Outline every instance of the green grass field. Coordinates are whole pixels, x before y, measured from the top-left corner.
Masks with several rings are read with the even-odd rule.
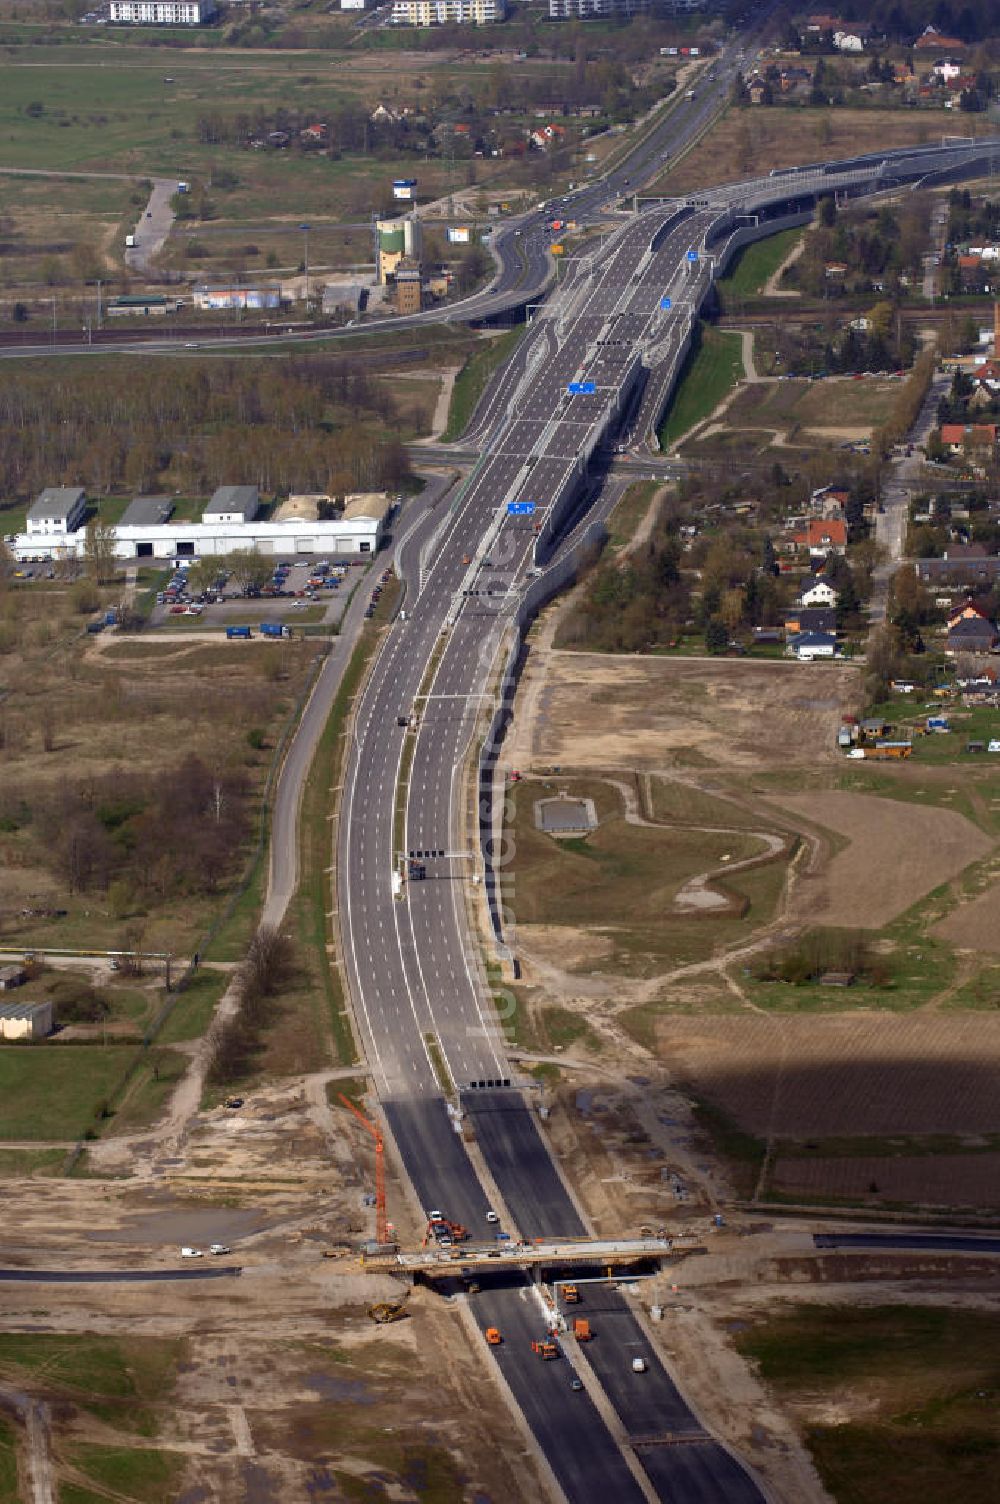
[[[106,1101],[135,1055],[135,1047],[42,1044],[27,1046],[10,1045],[0,1048],[0,1141],[51,1140],[73,1142],[94,1125],[100,1102]],[[147,1054],[120,1114],[116,1113],[115,1125],[119,1130],[142,1125],[155,1113],[185,1063],[182,1057],[168,1049]]]
[[[105,1492],[104,1497],[123,1497],[135,1500],[142,1504],[171,1504],[177,1497],[177,1489],[186,1461],[184,1454],[154,1449],[142,1449],[84,1444],[77,1444],[71,1452],[73,1463]]]
[[[737,1348],[758,1364],[761,1375],[790,1404],[804,1406],[804,1436],[826,1487],[838,1504],[966,1504],[971,1499],[996,1500],[1000,1441],[1000,1412],[995,1401],[1000,1383],[1000,1317],[995,1312],[899,1306],[855,1307],[804,1306],[768,1318],[735,1337]],[[830,1425],[814,1418],[827,1400],[852,1417]]]
[[[441,437],[443,442],[451,442],[460,438],[471,419],[477,404],[490,378],[496,369],[511,356],[527,326],[520,326],[482,344],[472,352],[456,378],[453,388],[447,425]]]
[[[804,232],[800,229],[789,229],[747,246],[738,254],[724,278],[720,279],[717,285],[725,307],[728,300],[748,298],[760,294],[765,284],[789,254]]]
[[[689,356],[659,432],[660,445],[665,450],[672,446],[688,431],[707,417],[744,376],[741,341],[739,334],[721,332],[709,326],[701,326],[701,340]]]

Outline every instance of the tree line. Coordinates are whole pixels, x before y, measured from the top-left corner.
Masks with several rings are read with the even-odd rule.
[[[212,769],[192,753],[168,769],[154,773],[117,769],[100,778],[63,782],[27,797],[8,784],[0,805],[0,822],[7,831],[32,826],[38,856],[68,893],[110,893],[118,910],[182,896],[214,893],[237,866],[249,831],[249,785],[237,768]]]
[[[397,489],[410,470],[399,435],[396,407],[388,390],[348,361],[322,356],[281,361],[223,360],[206,364],[170,361],[67,363],[57,368],[34,362],[0,373],[0,496],[29,496],[45,485],[78,484],[95,493],[161,488],[198,494],[235,481],[256,485],[265,492],[293,489],[339,493],[362,489]]]

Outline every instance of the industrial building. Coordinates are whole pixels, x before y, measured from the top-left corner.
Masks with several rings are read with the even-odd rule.
[[[75,531],[83,520],[86,509],[84,489],[77,487],[50,487],[44,489],[38,496],[27,513],[26,526],[27,534],[37,539],[55,536],[64,536]]]
[[[236,550],[251,549],[273,556],[308,555],[372,555],[380,548],[388,502],[384,496],[366,495],[348,498],[341,516],[321,521],[315,513],[260,520],[258,488],[250,486],[221,486],[206,505],[201,521],[172,520],[173,505],[168,497],[136,497],[115,527],[115,556],[122,559],[143,558],[171,559],[226,555]],[[45,532],[28,532],[15,536],[10,550],[17,560],[84,558],[86,550],[86,531],[78,526]],[[78,517],[83,517],[82,491]]]
[[[257,487],[244,485],[218,487],[203,510],[203,523],[234,525],[240,526],[255,519],[260,509],[259,492]]]
[[[217,10],[213,0],[109,0],[108,19],[113,23],[149,24],[170,26],[201,25],[213,20]]]
[[[396,306],[398,314],[405,315],[420,313],[422,305],[422,275],[420,265],[404,259],[397,265],[395,273],[396,293]]]
[[[465,24],[482,25],[501,22],[507,18],[504,0],[394,0],[391,16],[391,24],[424,27],[448,24]]]
[[[276,283],[256,286],[236,286],[229,284],[196,284],[192,290],[193,305],[202,310],[261,310],[280,309],[282,300],[281,285]]]
[[[421,223],[415,216],[408,216],[376,221],[377,255],[377,272],[379,284],[384,285],[394,276],[397,266],[404,258],[419,262],[422,248]]]
[[[0,1004],[0,1040],[28,1042],[47,1037],[53,1031],[53,1006],[51,1002]]]

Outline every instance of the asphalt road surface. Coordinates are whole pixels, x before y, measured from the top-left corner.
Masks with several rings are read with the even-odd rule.
[[[212,1263],[198,1267],[146,1270],[74,1270],[0,1269],[0,1282],[59,1283],[63,1284],[86,1283],[136,1283],[215,1279],[236,1276],[242,1272],[241,1266],[228,1266]]]
[[[491,701],[492,676],[501,644],[509,635],[538,548],[537,527],[556,541],[581,492],[588,457],[612,440],[641,378],[637,354],[651,365],[676,363],[710,277],[702,252],[706,235],[725,205],[718,198],[703,207],[653,209],[626,221],[593,257],[579,261],[519,346],[510,378],[497,384],[473,429],[485,452],[449,511],[405,617],[388,635],[359,703],[346,773],[337,852],[343,953],[364,1050],[408,1174],[425,1206],[477,1230],[485,1214],[482,1196],[441,1097],[445,1074],[468,1102],[483,1093],[470,1117],[490,1173],[521,1232],[528,1237],[572,1234],[584,1228],[526,1108],[497,1084],[512,1080],[503,1037],[477,947],[469,938],[469,911],[481,859],[469,845],[463,806],[467,760]],[[632,1375],[629,1353],[648,1341],[625,1302],[607,1316],[608,1332],[592,1364],[628,1432],[641,1420],[648,1477],[662,1498],[697,1486],[704,1497],[743,1501],[762,1497],[751,1477],[695,1423],[690,1440],[678,1441],[671,1427],[691,1414],[665,1368],[651,1361],[644,1375]],[[508,1380],[556,1472],[568,1466],[561,1426],[570,1426],[574,1391],[556,1388],[548,1401],[560,1424],[539,1413],[534,1395],[540,1368],[512,1362]],[[881,166],[854,162],[844,174],[813,173],[795,180],[804,186],[881,182]],[[732,190],[739,207],[776,200],[788,191],[767,180]],[[596,1474],[592,1482],[576,1480],[571,1498],[590,1499],[608,1491]],[[406,879],[411,858],[424,875]]]
[[[814,1235],[813,1242],[816,1249],[864,1249],[893,1251],[952,1252],[1000,1255],[1000,1237],[955,1234],[949,1233],[863,1232],[859,1233],[826,1233]]]

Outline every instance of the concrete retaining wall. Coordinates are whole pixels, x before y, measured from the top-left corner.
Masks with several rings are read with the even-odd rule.
[[[603,523],[592,523],[584,530],[576,544],[538,579],[529,586],[513,620],[514,633],[503,668],[496,708],[480,750],[478,783],[479,837],[487,904],[497,958],[516,965],[516,959],[508,938],[500,885],[505,858],[502,816],[504,790],[495,788],[496,764],[511,716],[522,665],[524,640],[531,623],[542,607],[574,581],[583,562],[604,544],[607,535]]]

